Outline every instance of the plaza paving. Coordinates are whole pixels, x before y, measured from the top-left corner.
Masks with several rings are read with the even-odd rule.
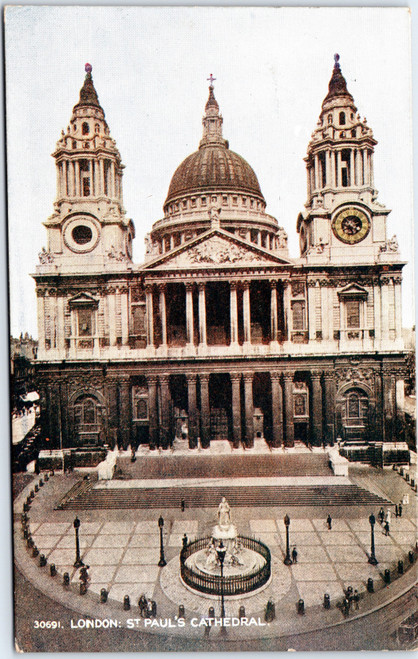
[[[216,523],[216,504],[213,508],[176,510],[77,511],[81,521],[80,540],[82,560],[89,565],[90,582],[87,596],[78,596],[79,570],[74,569],[75,547],[73,522],[74,511],[54,511],[54,504],[81,476],[74,474],[53,476],[36,495],[30,510],[30,529],[39,551],[47,557],[48,563],[55,563],[60,575],[51,579],[48,568],[39,568],[39,558],[34,558],[24,544],[20,522],[16,521],[16,560],[20,569],[37,587],[75,611],[81,611],[87,616],[121,614],[123,597],[129,595],[134,610],[140,594],[156,600],[158,605],[158,616],[173,617],[178,613],[178,604],[184,604],[187,616],[207,615],[208,606],[215,605],[216,616],[220,614],[220,602],[193,593],[182,584],[179,577],[179,553],[184,532],[189,539],[210,534],[211,527]],[[360,612],[365,612],[374,597],[365,592],[368,578],[374,578],[376,593],[382,599],[388,590],[383,581],[384,570],[389,568],[394,576],[398,560],[409,566],[408,553],[416,544],[415,501],[411,498],[410,506],[405,506],[402,519],[392,515],[390,536],[385,536],[381,527],[377,522],[375,535],[377,566],[369,565],[370,535],[369,514],[378,510],[365,507],[338,508],[331,511],[333,518],[332,529],[328,530],[325,519],[328,511],[320,508],[282,510],[277,508],[232,509],[232,516],[240,534],[253,536],[268,544],[272,554],[272,581],[257,594],[237,600],[226,600],[226,615],[237,616],[239,606],[244,605],[247,615],[262,617],[267,600],[272,598],[280,614],[267,633],[279,635],[302,624],[294,609],[299,598],[304,599],[307,612],[304,622],[307,627],[320,615],[322,624],[341,622],[341,615],[334,605],[343,598],[343,589],[350,585],[361,593]],[[283,519],[284,513],[289,511],[291,547],[297,545],[298,563],[287,568],[283,563],[285,552],[285,531]],[[157,521],[160,511],[164,517],[164,543],[167,566],[159,569],[159,531]],[[98,600],[102,587],[109,592],[106,614]],[[16,501],[14,510],[21,511],[21,506],[33,484],[23,491]],[[331,612],[323,612],[322,605],[324,593],[328,593],[332,601]],[[67,590],[63,589],[61,575],[68,571],[73,585]],[[404,488],[408,487],[397,474],[388,473],[388,479]],[[257,635],[261,632],[253,627],[247,634]]]

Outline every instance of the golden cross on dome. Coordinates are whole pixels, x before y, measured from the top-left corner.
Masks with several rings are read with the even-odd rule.
[[[209,78],[206,79],[209,81],[210,81],[210,86],[214,87],[213,86],[213,81],[214,81],[217,79],[213,77],[212,73],[211,73]]]

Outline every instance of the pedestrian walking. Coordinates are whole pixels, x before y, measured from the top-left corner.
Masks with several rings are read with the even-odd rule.
[[[331,514],[328,514],[326,522],[327,522],[328,529],[331,530],[332,526],[332,519],[330,515]]]
[[[403,508],[402,506],[402,502],[400,502],[398,506],[398,513],[399,517],[402,517],[402,512]]]
[[[389,525],[391,522],[391,513],[390,509],[387,509],[386,517],[385,518],[385,523],[386,521]]]
[[[398,506],[399,505],[395,504],[395,516],[397,519],[399,515]]]
[[[350,608],[350,602],[348,598],[346,596],[343,601],[343,613],[346,618],[349,614]]]
[[[378,518],[381,525],[383,524],[385,515],[383,507],[381,507],[378,514]]]
[[[355,610],[359,610],[359,601],[360,597],[358,591],[356,590],[354,590],[353,598],[354,608]]]
[[[148,603],[145,594],[142,594],[139,599],[138,601],[138,605],[142,617],[145,617],[145,613],[147,609]]]
[[[182,544],[184,549],[187,546],[188,542],[188,538],[185,532],[182,539]]]
[[[297,547],[293,547],[292,554],[291,553],[293,563],[295,563],[296,565],[297,561],[298,554],[296,548]]]
[[[390,527],[389,523],[387,520],[384,525],[385,536],[387,536],[389,535]]]

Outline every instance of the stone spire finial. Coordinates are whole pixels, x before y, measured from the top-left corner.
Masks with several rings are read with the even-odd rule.
[[[339,54],[334,54],[334,65],[332,75],[328,87],[328,93],[323,102],[323,106],[327,102],[338,96],[345,96],[353,102],[354,100],[352,96],[347,89],[346,81],[342,74],[339,62],[340,58]]]
[[[84,83],[80,91],[80,97],[79,101],[74,108],[85,106],[92,106],[96,107],[101,108],[98,97],[97,93],[94,86],[91,73],[92,71],[92,65],[86,62],[85,67],[86,74],[85,78]]]
[[[219,105],[214,95],[213,81],[216,80],[211,73],[210,77],[206,80],[210,81],[209,92],[209,96],[205,106],[205,115],[202,120],[203,126],[203,136],[200,143],[200,147],[210,144],[216,143],[221,145],[227,147],[227,141],[222,138],[222,125],[223,121],[222,117],[219,113]]]

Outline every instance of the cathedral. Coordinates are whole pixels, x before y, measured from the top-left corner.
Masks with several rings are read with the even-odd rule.
[[[62,132],[55,149],[57,194],[52,215],[45,222],[48,247],[41,250],[35,274],[39,341],[36,365],[43,437],[49,448],[140,447],[151,451],[181,448],[210,451],[216,441],[228,440],[231,452],[263,444],[271,449],[282,447],[339,445],[345,457],[370,461],[387,446],[394,456],[403,420],[405,354],[403,350],[401,300],[402,262],[395,236],[388,238],[385,224],[390,210],[377,201],[373,172],[374,140],[372,128],[359,115],[336,56],[327,92],[306,153],[307,199],[296,221],[301,256],[289,257],[286,232],[266,210],[266,203],[255,172],[243,157],[231,150],[222,130],[223,121],[211,77],[199,147],[178,166],[169,185],[161,217],[146,237],[146,255],[142,265],[132,262],[134,224],[124,211],[122,189],[123,165],[93,83],[91,65],[86,65],[86,76],[66,132]]]

